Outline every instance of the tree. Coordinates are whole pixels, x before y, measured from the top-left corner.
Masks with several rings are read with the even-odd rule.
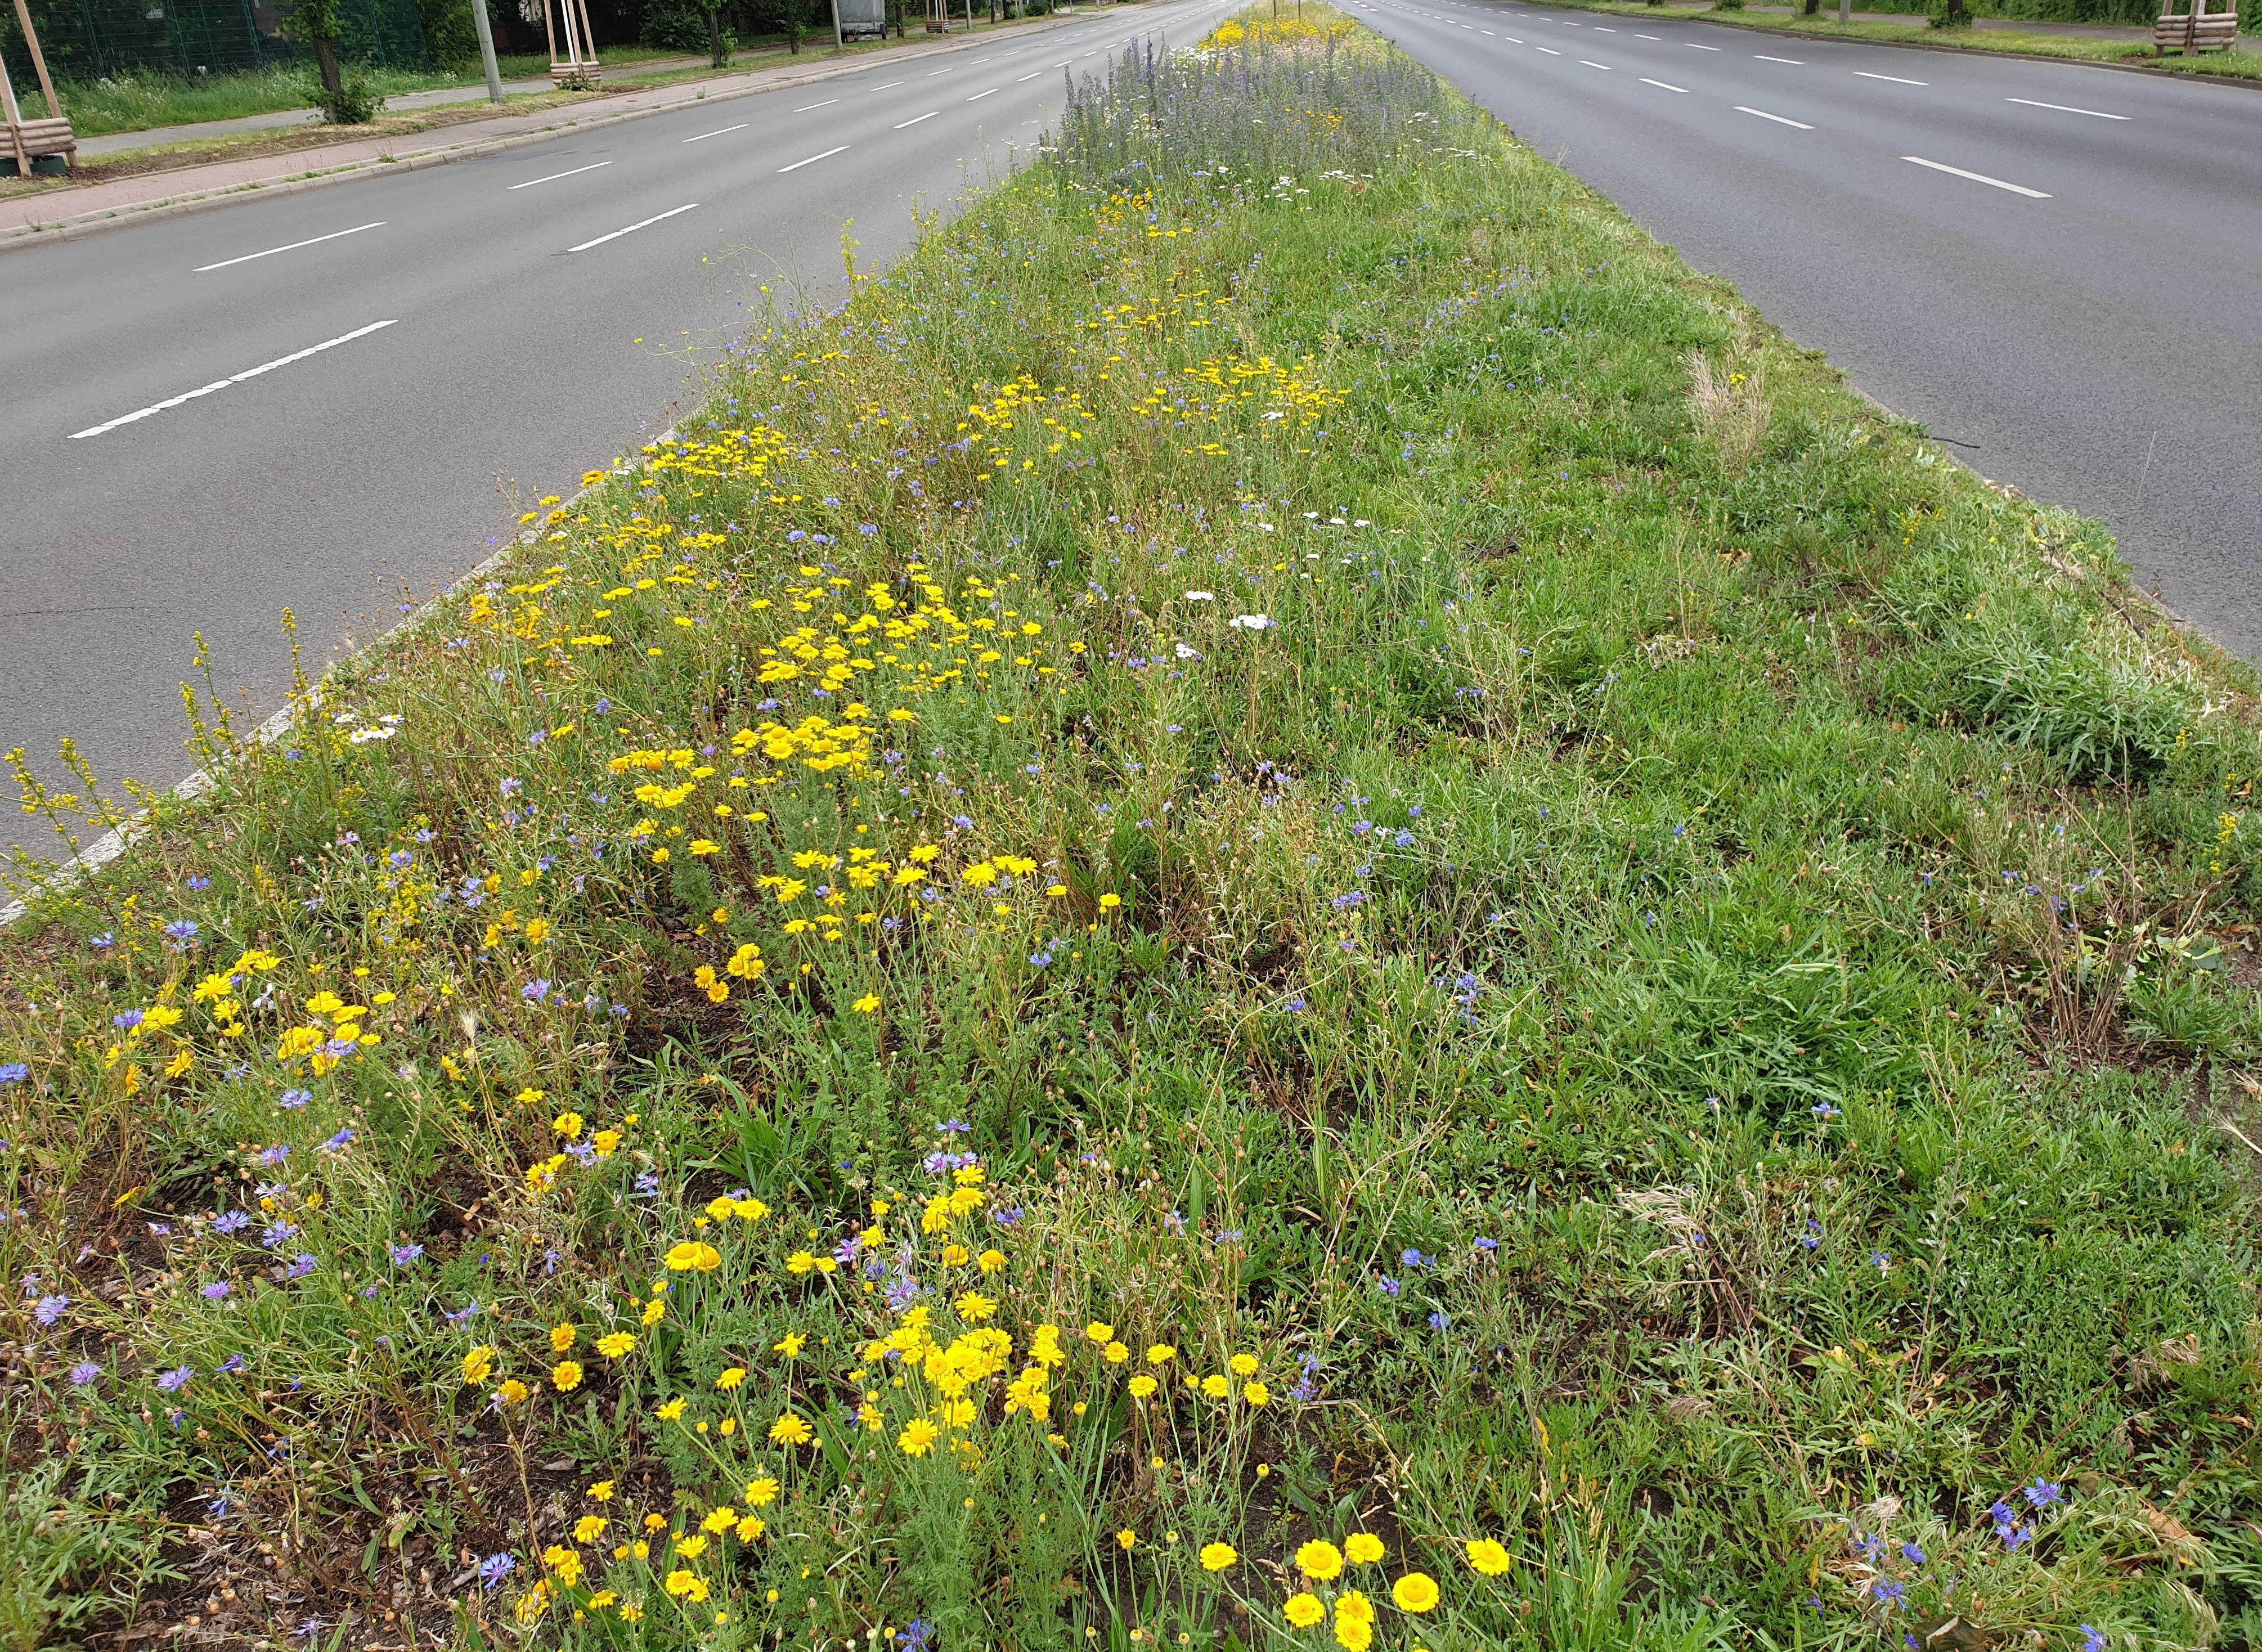
[[[313,47],[319,75],[319,85],[310,100],[335,124],[363,124],[370,121],[382,106],[382,100],[359,69],[342,70],[336,54],[339,0],[296,0],[291,13],[289,33]]]

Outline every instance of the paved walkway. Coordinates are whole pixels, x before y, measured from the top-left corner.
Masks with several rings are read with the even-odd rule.
[[[78,153],[89,156],[173,144],[248,132],[285,129],[320,122],[321,112],[311,108],[300,108],[225,119],[115,133],[78,140]],[[483,83],[474,86],[441,89],[387,97],[385,107],[393,112],[485,100],[487,91]],[[551,90],[547,77],[503,82],[505,96],[527,95]],[[686,67],[700,60],[687,60],[667,67]]]
[[[580,105],[469,121],[421,133],[375,135],[253,158],[228,160],[0,199],[0,244],[80,230],[152,211],[172,209],[249,190],[296,191],[324,184],[374,167],[414,168],[531,141],[561,132],[590,129],[669,109],[804,84],[860,70],[882,53],[868,47],[837,54],[830,51],[767,62],[755,69],[597,97]],[[963,50],[1005,33],[1038,32],[1086,19],[1089,11],[1070,11],[960,35],[889,43],[885,54],[910,58]],[[484,85],[449,92],[485,97]],[[151,141],[149,133],[132,134],[140,145]]]

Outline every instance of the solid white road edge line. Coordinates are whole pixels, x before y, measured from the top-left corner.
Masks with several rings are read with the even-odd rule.
[[[1804,123],[1748,106],[1735,105],[1735,111],[1803,130],[1813,130],[1812,126],[1807,123]]]
[[[271,361],[85,429],[71,434],[68,439],[78,440],[101,436],[113,429],[297,362],[396,324],[398,317],[375,322]]]
[[[1974,181],[2032,198],[2042,199],[2052,198],[2048,193],[1985,175],[1913,155],[1901,156],[1904,161],[1941,172]]]
[[[370,223],[288,244],[195,268],[192,272],[199,273],[249,262],[383,226],[386,220],[376,220]]]
[[[666,219],[694,209],[699,204],[689,203],[569,248],[566,252],[577,253],[605,243]]]
[[[2124,122],[2132,119],[2126,116],[2017,97],[2007,97],[2006,101],[2032,106]]]
[[[507,192],[522,189],[577,175],[612,164],[609,160],[594,163],[507,186]]]

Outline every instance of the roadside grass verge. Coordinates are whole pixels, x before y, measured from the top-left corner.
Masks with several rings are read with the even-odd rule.
[[[1926,23],[1865,18],[1858,12],[1843,25],[1836,20],[1834,4],[1812,16],[1710,7],[1654,6],[1631,0],[1564,0],[1567,6],[1629,17],[1695,18],[1727,26],[1785,33],[1921,47],[1934,49],[2042,57],[2077,61],[2139,66],[2190,76],[2242,80],[2262,78],[2262,55],[2246,48],[2244,40],[2238,51],[2160,56],[2144,41],[2005,28],[1935,28]]]
[[[200,691],[191,739],[221,784],[0,940],[0,1259],[16,1279],[0,1623],[24,1647],[98,1627],[371,1644],[1414,1647],[2232,1644],[2256,1626],[2254,1173],[2258,717],[2252,675],[2154,623],[2094,523],[1985,487],[1371,35],[1250,21],[1186,58],[1127,57],[1077,92],[1042,159],[850,299],[746,340],[679,430],[529,515],[520,560],[295,700],[295,730],[261,745]]]

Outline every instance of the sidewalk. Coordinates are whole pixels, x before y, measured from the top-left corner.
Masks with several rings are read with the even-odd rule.
[[[151,214],[189,211],[248,191],[295,191],[339,182],[379,169],[412,170],[539,141],[559,133],[592,130],[652,113],[818,82],[861,70],[882,54],[909,59],[961,50],[1010,34],[1035,33],[1088,20],[1091,12],[1080,9],[960,35],[891,43],[880,51],[860,49],[802,66],[782,64],[591,99],[586,105],[465,122],[421,134],[372,136],[245,160],[226,161],[0,199],[0,249],[42,239],[82,234]],[[486,96],[482,87],[448,90],[446,97]],[[144,133],[129,134],[137,147],[164,141]],[[244,129],[242,121],[209,123],[213,128]],[[247,121],[282,121],[279,115],[245,117]],[[199,127],[173,129],[204,136]]]

